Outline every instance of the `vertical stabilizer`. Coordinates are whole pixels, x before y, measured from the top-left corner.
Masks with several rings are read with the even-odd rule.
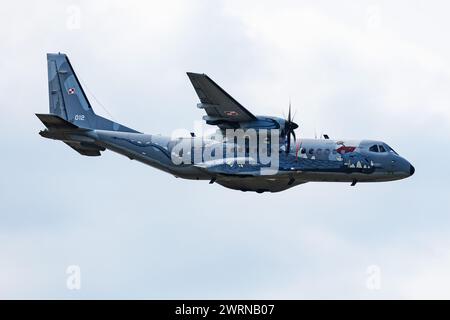
[[[133,132],[138,132],[134,130],[102,117],[95,114],[89,101],[79,81],[67,56],[61,53],[55,54],[47,54],[48,73],[49,95],[49,106],[50,114],[56,115],[80,128]]]

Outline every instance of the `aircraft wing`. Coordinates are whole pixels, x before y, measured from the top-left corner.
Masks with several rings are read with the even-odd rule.
[[[202,118],[209,124],[221,126],[225,124],[238,127],[240,122],[246,122],[256,120],[256,117],[226,92],[205,74],[192,73],[188,72],[187,74],[201,102],[197,107],[204,109],[208,115]]]

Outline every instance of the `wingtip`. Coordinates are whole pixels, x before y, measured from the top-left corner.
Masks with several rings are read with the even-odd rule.
[[[190,77],[193,76],[208,76],[204,73],[188,72],[185,73]]]

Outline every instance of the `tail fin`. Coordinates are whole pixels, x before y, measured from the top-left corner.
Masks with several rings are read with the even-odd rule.
[[[48,73],[50,112],[80,127],[85,127],[94,128],[96,115],[93,110],[82,88],[66,55],[64,54],[47,54]]]
[[[132,132],[138,132],[134,130],[104,118],[95,114],[89,101],[71,65],[67,55],[59,53],[57,54],[51,54],[47,54],[48,72],[49,94],[49,108],[51,114],[56,115],[80,128]]]

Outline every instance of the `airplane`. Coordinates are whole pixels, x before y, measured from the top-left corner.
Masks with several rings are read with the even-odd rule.
[[[98,115],[94,111],[80,83],[66,54],[53,54],[47,53],[49,98],[49,114],[35,114],[47,128],[39,132],[42,137],[62,141],[83,156],[100,156],[103,151],[110,150],[171,174],[178,178],[210,181],[231,189],[261,193],[266,192],[279,192],[307,182],[347,182],[353,186],[361,182],[377,182],[399,180],[412,176],[416,169],[385,142],[374,140],[331,140],[327,134],[315,139],[297,138],[295,132],[299,125],[292,120],[290,104],[287,119],[269,116],[255,116],[205,74],[187,72],[187,74],[201,102],[196,106],[207,113],[203,118],[207,124],[219,127],[214,137],[197,136],[193,133],[186,137],[168,137],[143,133]],[[256,145],[250,143],[250,134],[242,139],[230,137],[228,132],[240,132],[246,134],[250,131],[257,141]]]

